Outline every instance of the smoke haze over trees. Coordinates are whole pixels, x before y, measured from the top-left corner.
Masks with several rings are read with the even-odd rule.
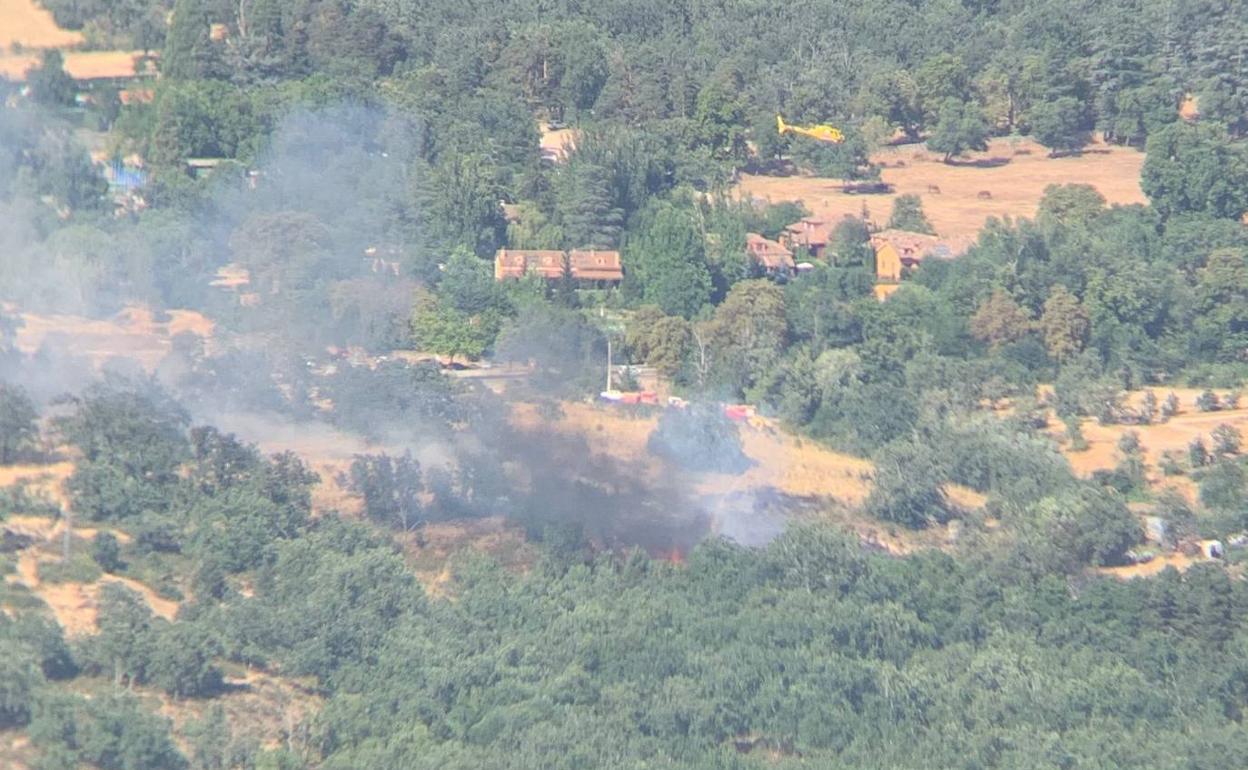
[[[85,94],[51,51],[29,77],[30,93],[0,80],[0,465],[71,461],[62,503],[22,485],[1,489],[0,742],[29,737],[31,767],[168,768],[1240,767],[1245,753],[1245,580],[1216,562],[1126,582],[1103,573],[1138,557],[1143,507],[1184,538],[1231,538],[1248,528],[1248,470],[1232,416],[1168,459],[1191,499],[1158,492],[1146,447],[1126,439],[1112,468],[1080,476],[1056,448],[1086,445],[1080,425],[1147,427],[1183,411],[1225,412],[1248,377],[1248,70],[1242,55],[1248,22],[1231,4],[1023,2],[591,2],[49,0],[43,5],[91,47],[159,52],[149,101],[100,83]],[[990,219],[963,256],[928,260],[881,303],[867,216],[835,222],[826,253],[799,274],[771,276],[746,253],[747,232],[773,239],[808,212],[799,201],[740,201],[730,188],[741,171],[878,178],[869,156],[883,141],[921,141],[951,162],[995,136],[1028,135],[1057,155],[1082,152],[1093,135],[1147,152],[1140,183],[1148,204],[1113,207],[1090,185],[1052,185],[1032,218]],[[175,334],[155,361],[87,359],[63,331],[32,352],[16,344],[24,322],[114,318],[142,306],[159,325],[188,308],[213,322],[211,334]],[[595,436],[556,431],[565,405],[600,393],[610,350],[621,391],[644,364],[690,407],[619,407],[617,425],[661,413],[638,458],[600,454]],[[858,456],[853,506],[733,485],[758,472],[743,435],[783,436],[796,459],[807,441]],[[618,249],[625,279],[612,289],[563,277],[496,281],[490,262],[497,249]],[[464,552],[422,574],[429,530],[497,517],[523,531],[525,564]],[[235,696],[263,679],[294,682],[319,709],[260,738]],[[99,616],[92,633],[70,639],[28,587],[25,557],[45,584],[92,583]],[[30,517],[75,527],[67,559],[48,562],[51,543],[22,541]],[[336,479],[296,451],[264,452],[258,445],[284,434],[345,458]],[[844,144],[816,144],[776,132],[775,117],[842,126]],[[839,516],[923,547],[895,555],[823,520]],[[1196,403],[1136,404],[1122,394],[1138,386],[1203,388]],[[86,146],[144,177],[132,195],[107,181]],[[454,368],[528,372],[502,397]],[[892,226],[931,231],[918,196],[898,197]],[[576,129],[557,159],[539,145],[541,123]],[[331,481],[363,506],[359,516],[313,500]],[[202,716],[172,723],[152,709],[157,697]],[[755,406],[762,421],[732,422],[723,404]],[[515,400],[534,410],[538,428],[518,425]],[[143,587],[178,610],[155,613]],[[816,521],[785,523],[803,505]]]

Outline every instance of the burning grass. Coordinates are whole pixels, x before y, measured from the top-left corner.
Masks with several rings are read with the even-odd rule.
[[[523,527],[500,516],[428,523],[417,532],[400,534],[397,538],[404,548],[408,563],[427,592],[433,596],[447,596],[456,559],[466,553],[486,554],[503,568],[515,573],[523,573],[534,563],[537,557],[537,548],[526,540]]]
[[[589,452],[645,475],[645,481],[655,483],[681,480],[709,514],[709,531],[729,535],[744,533],[747,543],[760,528],[774,532],[793,516],[834,522],[893,553],[905,553],[915,548],[940,546],[943,536],[937,529],[919,532],[897,530],[860,514],[856,509],[870,492],[872,465],[867,460],[835,452],[812,441],[789,434],[772,421],[757,418],[741,427],[743,450],[753,464],[739,475],[716,473],[687,473],[651,455],[645,444],[658,421],[655,415],[634,415],[612,408],[565,402],[562,416],[554,420],[543,419],[534,405],[518,404],[513,409],[513,421],[521,430],[562,432],[584,438]],[[956,506],[968,509],[982,505],[983,497],[969,490],[954,487],[950,496]]]

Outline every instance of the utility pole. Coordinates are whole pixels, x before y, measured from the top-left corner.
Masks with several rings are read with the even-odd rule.
[[[606,379],[606,391],[610,392],[612,388],[612,337],[608,332],[607,337],[607,356]]]
[[[606,373],[606,389],[609,393],[613,388],[613,379],[612,374],[614,355],[613,339],[615,335],[624,335],[624,325],[620,319],[607,315],[605,305],[600,305],[598,309],[598,328],[606,338],[607,346]]]

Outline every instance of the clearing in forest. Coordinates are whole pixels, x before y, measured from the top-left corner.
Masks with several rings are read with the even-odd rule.
[[[56,23],[51,13],[34,0],[0,0],[0,47],[10,52],[15,44],[22,48],[57,48],[74,46],[83,42],[84,38],[81,33],[60,28]]]
[[[1156,555],[1151,560],[1137,564],[1131,564],[1122,566],[1097,568],[1097,572],[1121,579],[1130,579],[1153,576],[1162,572],[1168,568],[1173,568],[1180,572],[1185,571],[1194,564],[1211,561],[1203,555],[1190,556],[1179,552],[1171,552]]]
[[[719,509],[715,502],[753,497],[763,507],[767,501],[779,498],[808,503],[801,506],[803,516],[813,515],[831,520],[898,553],[941,544],[944,533],[940,528],[908,532],[857,513],[854,508],[862,503],[870,492],[872,464],[864,459],[836,452],[811,441],[788,433],[772,421],[757,417],[741,427],[742,449],[753,464],[740,475],[685,472],[652,455],[645,446],[658,421],[657,415],[635,416],[613,408],[578,403],[562,403],[562,415],[554,420],[541,417],[532,405],[516,405],[512,421],[521,429],[553,431],[577,436],[586,442],[589,453],[646,474],[652,484],[680,478],[697,498],[710,503],[713,513]],[[966,510],[982,506],[984,497],[968,489],[953,487],[947,490],[952,505]],[[717,531],[726,524],[712,513],[712,530]]]
[[[140,594],[157,616],[173,621],[179,606],[177,602],[163,598],[146,585],[129,578],[108,574],[90,583],[68,581],[51,583],[40,579],[40,565],[56,563],[61,560],[60,549],[65,525],[64,520],[29,516],[10,516],[3,527],[13,533],[31,537],[35,542],[18,553],[16,573],[6,576],[7,581],[23,586],[45,603],[67,636],[80,636],[95,633],[99,592],[104,584],[110,582],[120,583]],[[72,533],[75,549],[82,550],[83,542],[93,539],[99,530],[74,526]]]
[[[67,461],[62,462],[9,465],[0,465],[0,488],[6,487],[20,483],[25,484],[31,493],[44,495],[63,507],[69,504],[61,483],[73,473],[74,463]]]
[[[703,494],[728,494],[769,487],[789,496],[830,498],[848,504],[860,503],[869,491],[870,462],[832,451],[788,434],[769,421],[756,419],[741,428],[743,451],[755,463],[740,475],[713,473],[692,474],[696,490]],[[577,434],[586,440],[591,451],[644,468],[656,478],[678,472],[649,452],[645,444],[659,421],[657,416],[633,416],[611,407],[601,407],[569,402],[560,404],[563,415],[552,421],[542,417],[529,405],[516,405],[513,422],[520,428],[535,430],[541,428]]]
[[[862,216],[865,205],[870,220],[884,228],[897,195],[919,194],[926,214],[939,236],[958,243],[972,243],[988,217],[1033,217],[1047,185],[1085,182],[1097,188],[1110,204],[1130,204],[1147,202],[1138,182],[1145,154],[1134,149],[1097,143],[1088,147],[1082,155],[1049,159],[1047,150],[1029,139],[1000,138],[990,141],[987,152],[971,154],[955,164],[944,164],[939,154],[928,152],[922,144],[884,148],[871,159],[881,166],[881,179],[896,188],[891,194],[853,195],[842,192],[843,180],[799,175],[783,177],[742,174],[738,188],[739,195],[777,202],[800,199],[815,217],[833,222],[845,216]]]
[[[226,663],[221,666],[224,674],[224,689],[209,699],[195,698],[176,698],[149,686],[136,689],[141,697],[159,702],[158,713],[171,720],[175,740],[183,751],[189,754],[193,750],[187,736],[193,733],[194,723],[207,719],[215,707],[221,706],[236,738],[252,738],[265,750],[285,748],[297,750],[303,747],[308,739],[306,727],[323,708],[324,702],[313,679],[282,675],[269,671]],[[112,686],[110,682],[107,687],[100,687],[105,693]]]
[[[49,315],[21,314],[23,325],[17,330],[16,345],[24,354],[32,355],[45,343],[73,356],[86,358],[97,368],[115,356],[134,359],[146,369],[153,370],[171,349],[173,337],[182,332],[191,332],[210,342],[214,328],[213,322],[202,314],[188,310],[170,310],[160,321],[150,309],[131,305],[107,321],[71,315]]]
[[[1116,445],[1125,432],[1132,431],[1138,433],[1147,467],[1147,478],[1154,488],[1175,488],[1194,502],[1196,487],[1187,476],[1166,477],[1157,468],[1164,451],[1179,452],[1181,464],[1186,462],[1188,446],[1198,437],[1204,441],[1206,448],[1211,448],[1210,433],[1221,424],[1229,424],[1248,436],[1248,408],[1202,412],[1195,407],[1195,400],[1202,390],[1189,388],[1151,388],[1132,392],[1125,403],[1136,408],[1150,389],[1161,403],[1173,391],[1181,403],[1179,412],[1165,422],[1158,421],[1148,425],[1101,425],[1091,418],[1083,420],[1081,428],[1089,449],[1074,452],[1067,442],[1062,442],[1062,451],[1078,474],[1089,477],[1094,471],[1112,469],[1122,459]],[[1065,430],[1055,418],[1050,425],[1049,433],[1060,440]],[[1229,391],[1214,391],[1223,400]]]
[[[140,51],[115,51],[70,51],[63,54],[63,66],[67,74],[78,80],[105,79],[113,78],[120,79],[133,78],[142,72],[139,61],[145,55]],[[18,54],[0,55],[0,77],[15,81],[24,81],[28,71],[40,64],[40,55],[28,52]]]
[[[540,139],[539,144],[543,155],[558,160],[563,160],[574,147],[579,136],[579,130],[572,128],[553,129],[546,123],[539,124]]]

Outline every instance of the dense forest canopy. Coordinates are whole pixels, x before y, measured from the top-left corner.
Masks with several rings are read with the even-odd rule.
[[[65,414],[56,428],[85,455],[69,484],[77,516],[128,534],[125,548],[92,547],[99,568],[120,574],[183,574],[191,596],[172,623],[154,616],[138,593],[111,582],[100,592],[98,633],[66,644],[59,629],[30,609],[0,620],[6,673],[2,714],[7,726],[25,725],[41,749],[40,767],[419,767],[723,767],[804,766],[815,760],[859,767],[1044,767],[1149,765],[1235,767],[1242,743],[1245,583],[1215,563],[1135,582],[1084,573],[1132,541],[1130,515],[1114,491],[1040,467],[1041,447],[1020,450],[1015,486],[1040,481],[1050,496],[1031,504],[1001,492],[1010,539],[976,542],[955,557],[934,550],[902,558],[864,552],[857,541],[826,525],[794,526],[761,550],[708,540],[677,567],[635,551],[596,554],[582,535],[551,519],[538,531],[544,554],[521,578],[482,556],[466,556],[454,564],[453,597],[427,595],[386,533],[448,513],[427,506],[421,486],[440,482],[411,458],[360,457],[350,471],[367,502],[370,524],[309,514],[309,490],[319,479],[292,454],[269,456],[213,428],[183,428],[185,413],[152,383],[111,379],[88,390]],[[210,702],[228,691],[221,668],[241,665],[307,679],[326,700],[323,711],[281,750],[261,750],[242,724],[207,715],[187,729],[189,747],[172,745],[164,722],[147,714],[130,689]],[[85,700],[57,686],[68,678],[99,682],[105,696]],[[143,458],[92,449],[141,441]],[[480,491],[461,486],[438,501],[469,501]],[[176,458],[184,470],[171,477],[153,471]],[[464,409],[480,396],[449,394]],[[120,494],[143,509],[111,504]]]
[[[42,55],[23,86],[0,84],[0,464],[73,460],[58,501],[20,484],[0,489],[0,517],[54,517],[77,529],[42,580],[94,584],[99,617],[90,634],[67,636],[14,573],[0,593],[0,739],[30,738],[24,761],[41,768],[674,767],[1238,768],[1245,751],[1247,596],[1238,563],[1209,562],[1126,582],[1104,573],[1139,556],[1147,512],[1172,542],[1231,541],[1248,527],[1248,467],[1231,417],[1248,373],[1248,14],[1231,0],[1019,0],[823,1],[45,0],[60,26],[83,31],[86,47],[151,53],[160,77],[128,83],[74,83],[57,51]],[[1096,138],[1146,153],[1139,184],[1148,204],[1113,205],[1091,184],[1051,185],[1035,211],[989,220],[963,255],[926,261],[882,302],[867,216],[831,223],[827,248],[803,272],[775,275],[749,256],[747,233],[774,239],[808,212],[800,201],[758,201],[734,194],[741,173],[875,180],[880,147],[917,142],[948,163],[1000,136],[1028,136],[1056,155],[1079,154]],[[786,432],[869,460],[869,492],[850,512],[887,531],[957,541],[903,555],[879,553],[824,521],[802,521],[758,548],[711,536],[704,495],[680,473],[745,474],[753,464],[719,402],[748,403]],[[618,364],[646,365],[692,407],[664,411],[645,446],[674,470],[668,483],[648,488],[637,468],[594,459],[587,443],[519,433],[508,400],[442,371],[482,360],[527,369],[523,398],[551,423],[567,401],[599,393],[608,350]],[[177,334],[153,372],[119,359],[96,371],[52,336],[34,353],[15,343],[28,313],[109,317],[131,305],[200,311],[217,324],[211,340]],[[214,424],[262,418],[366,445],[333,481],[362,503],[359,517],[313,505],[313,490],[328,482],[297,452],[268,453]],[[412,569],[427,524],[495,517],[521,528],[534,557],[521,568],[469,551],[450,559],[435,590]],[[498,249],[619,250],[624,276],[618,287],[586,286],[570,276],[496,281],[491,262]],[[1188,448],[1154,455],[1123,430],[1111,468],[1080,475],[1066,462],[1090,426],[1156,427],[1185,411],[1209,418]],[[291,682],[319,706],[265,744],[232,699],[251,674]],[[918,233],[933,231],[919,196],[898,196],[888,226]],[[835,146],[778,133],[775,116],[844,129]],[[83,143],[143,180],[133,191],[108,182]],[[4,532],[0,571],[13,572],[30,545]],[[563,124],[576,141],[553,156],[538,141]],[[198,715],[174,724],[154,713],[161,697]],[[178,607],[162,616],[135,584]],[[1194,401],[1164,392],[1182,384],[1202,389]],[[1156,478],[1180,478],[1187,495],[1166,491]],[[411,365],[395,349],[442,357]],[[246,291],[220,286],[241,271]]]

